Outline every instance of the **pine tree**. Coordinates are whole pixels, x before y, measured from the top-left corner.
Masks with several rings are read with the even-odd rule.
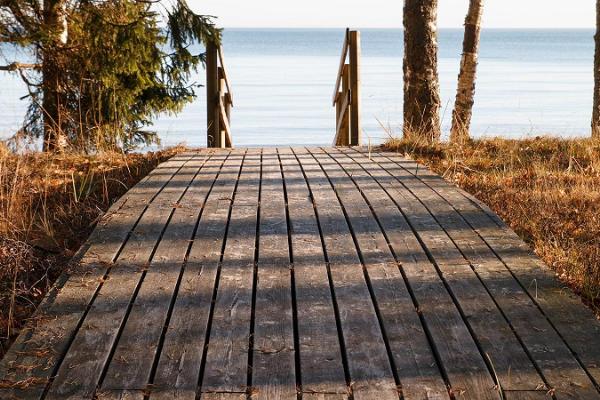
[[[600,0],[597,0],[596,5],[596,17],[597,29],[595,37],[595,46],[594,69],[594,84],[593,107],[592,124],[591,122],[592,137],[595,138],[600,139]]]
[[[440,119],[439,113],[440,109],[439,83],[437,65],[437,0],[405,0],[404,8],[404,136],[416,136],[431,142],[438,140],[441,134]]]
[[[168,2],[146,2],[131,0],[81,0],[73,3],[62,0],[44,0],[43,4],[33,1],[0,0],[0,42],[8,42],[31,53],[34,62],[25,64],[16,62],[0,68],[19,73],[29,87],[30,105],[22,131],[26,135],[43,138],[44,150],[55,151],[67,146],[72,149],[91,151],[109,148],[128,148],[144,143],[149,144],[159,140],[155,134],[147,130],[152,118],[160,113],[178,112],[195,97],[196,85],[189,81],[205,59],[203,53],[191,51],[197,43],[220,42],[220,30],[215,27],[211,17],[194,14],[183,0]]]

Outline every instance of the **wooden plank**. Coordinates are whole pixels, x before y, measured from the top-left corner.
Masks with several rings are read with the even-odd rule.
[[[374,179],[380,179],[381,172],[368,163],[363,161],[362,166],[358,164],[343,165],[347,171],[359,185],[362,192],[367,196],[385,231],[396,256],[402,267],[436,347],[441,361],[454,393],[461,393],[465,396],[473,398],[497,398],[498,396],[488,370],[465,322],[462,318],[452,298],[446,290],[444,283],[435,267],[429,263],[428,259],[412,229],[398,208],[379,184]],[[373,178],[365,172],[373,173]],[[340,154],[337,159],[344,159]],[[420,212],[414,215],[421,216]]]
[[[541,391],[504,391],[504,399],[507,400],[549,400],[553,398],[551,392]]]
[[[331,393],[303,393],[302,398],[302,400],[345,400],[349,399],[347,394]]]
[[[96,398],[104,400],[143,400],[146,393],[146,391],[142,390],[122,390],[124,391],[98,390]]]
[[[202,392],[245,392],[247,388],[247,378],[254,269],[260,180],[261,158],[259,150],[248,153],[244,162],[236,196],[234,200],[216,300],[202,386]]]
[[[347,397],[348,387],[344,374],[344,370],[335,311],[319,229],[310,193],[299,164],[290,149],[280,149],[280,156],[286,188],[293,259],[295,284],[301,383],[304,398],[321,398],[316,395],[311,397],[306,393],[336,393]]]
[[[112,392],[111,397],[118,397],[119,392],[125,393],[132,390],[145,390],[149,381],[152,367],[170,306],[193,235],[199,217],[213,184],[229,154],[223,152],[212,157],[202,168],[190,185],[185,195],[179,202],[157,248],[121,334],[101,387],[102,392]],[[146,349],[143,353],[138,352],[140,348]],[[99,394],[98,399],[105,398]]]
[[[449,185],[442,179],[431,172],[423,178],[422,173],[418,176],[449,202],[502,260],[521,285],[549,319],[553,326],[557,330],[584,365],[596,383],[600,382],[600,324],[594,314],[586,307],[582,306],[581,299],[557,280],[553,271],[545,265],[513,231],[487,206],[461,189]],[[416,165],[414,161],[408,160],[400,164],[405,168]],[[421,170],[428,171],[424,166]]]
[[[295,358],[290,256],[288,242],[288,232],[282,174],[276,149],[263,149],[261,186],[259,242],[255,314],[255,322],[252,375],[252,398],[269,400],[288,399],[296,399],[296,387]]]
[[[352,237],[342,209],[328,180],[314,159],[305,150],[300,150],[296,153],[304,171],[316,206],[334,287],[335,296],[338,306],[353,394],[355,399],[397,399],[398,395],[386,349],[375,310]]]
[[[452,206],[422,181],[416,178],[407,171],[392,163],[386,157],[387,163],[380,163],[396,176],[402,177],[405,184],[428,208],[433,215],[439,215],[438,219],[440,223],[474,265],[479,277],[486,286],[510,322],[513,328],[543,373],[550,386],[555,390],[558,397],[565,396],[572,398],[600,398],[597,389],[571,353],[569,349],[531,299],[502,263],[481,238]]]
[[[50,376],[62,358],[96,290],[102,283],[103,277],[130,231],[135,225],[148,204],[162,189],[176,172],[192,157],[189,153],[175,157],[160,165],[113,205],[101,220],[93,233],[73,260],[73,265],[60,278],[41,304],[28,325],[22,332],[0,363],[0,379],[3,383],[0,393],[1,398],[36,399],[41,397]]]
[[[464,260],[456,263],[438,262],[440,270],[444,273],[444,278],[456,297],[483,350],[491,359],[491,363],[503,389],[512,390],[533,390],[544,384],[529,357],[504,315],[499,311],[494,299],[490,297],[486,287],[480,281],[481,276],[474,272],[453,240],[473,239],[469,229],[456,229],[458,222],[451,220],[451,213],[447,210],[440,210],[432,215],[426,206],[435,207],[434,203],[426,192],[414,193],[407,189],[415,190],[413,180],[403,176],[399,181],[391,177],[401,173],[395,170],[381,171],[376,177],[390,187],[389,192],[394,198],[403,197],[408,200],[399,205],[405,209],[409,220],[413,219],[413,225],[436,261],[440,258],[439,253],[458,252]],[[429,244],[434,240],[421,226],[419,220],[426,220],[428,229],[436,229],[440,233],[434,245]],[[360,163],[367,161],[372,165],[380,160],[378,155],[371,154],[372,162],[362,157],[355,159]],[[412,217],[419,214],[419,219]],[[452,258],[458,258],[458,254]]]
[[[206,202],[187,261],[164,341],[152,386],[151,400],[174,400],[195,399],[202,361],[216,279],[233,198],[245,152],[234,150],[225,163]]]
[[[378,308],[394,361],[394,365],[401,384],[404,399],[449,399],[449,395],[416,309],[419,305],[415,305],[392,254],[376,220],[361,193],[362,187],[357,188],[344,169],[349,163],[345,156],[340,163],[319,151],[312,151],[314,155],[327,174],[342,202],[355,235],[368,275],[370,284],[376,297]]]
[[[201,397],[202,400],[245,400],[248,396],[244,393],[203,393]]]
[[[101,288],[73,341],[62,363],[46,397],[48,399],[72,399],[92,396],[95,390],[127,312],[128,306],[134,295],[138,284],[146,269],[151,256],[171,213],[187,187],[204,162],[205,156],[193,159],[178,172],[150,205],[140,220],[120,254],[107,279]]]

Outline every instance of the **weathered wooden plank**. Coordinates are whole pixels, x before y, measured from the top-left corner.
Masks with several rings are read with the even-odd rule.
[[[353,394],[355,399],[397,399],[398,395],[393,375],[377,317],[353,239],[341,206],[327,178],[314,158],[304,150],[298,150],[296,153],[304,171],[316,206],[334,287],[335,296],[338,306]]]
[[[543,391],[504,391],[504,399],[507,400],[549,400],[553,398],[551,392]]]
[[[247,378],[253,285],[260,178],[261,155],[255,151],[249,152],[244,162],[236,196],[234,200],[216,300],[202,386],[202,392],[245,392],[247,388]]]
[[[146,393],[146,391],[142,390],[99,390],[96,396],[98,399],[107,400],[143,400]]]
[[[465,322],[462,318],[435,267],[429,263],[428,259],[412,229],[398,208],[379,184],[380,174],[368,161],[361,165],[352,163],[344,165],[370,201],[376,214],[386,233],[411,287],[432,337],[454,393],[460,393],[469,398],[497,398],[498,394],[495,389],[490,374]],[[342,160],[343,156],[339,155],[337,159]],[[373,174],[372,178],[366,172]]]
[[[101,387],[102,392],[123,392],[146,389],[167,315],[195,229],[206,199],[217,176],[228,155],[226,151],[212,157],[195,177],[183,198],[179,201],[152,259],[149,269],[142,283],[119,339]],[[140,348],[146,349],[143,353],[138,352]],[[104,399],[101,394],[98,399]],[[113,398],[117,393],[112,393]]]
[[[404,399],[449,399],[449,395],[432,350],[410,294],[384,236],[371,210],[359,190],[364,194],[370,188],[361,186],[357,187],[347,174],[345,168],[353,166],[351,160],[342,155],[341,159],[335,160],[322,152],[312,151],[314,155],[327,174],[342,202],[355,235],[377,304],[394,362],[394,366],[401,385]],[[377,203],[378,196],[386,193],[370,192]],[[379,204],[370,204],[374,207]]]
[[[333,393],[335,394],[329,393],[317,393],[311,392],[313,393],[303,393],[302,398],[304,400],[345,400],[349,399],[347,394]]]
[[[600,324],[595,316],[587,307],[583,307],[580,298],[556,279],[555,275],[529,248],[490,208],[461,189],[448,185],[442,178],[428,171],[425,167],[421,167],[420,178],[449,202],[502,260],[521,285],[549,319],[553,325],[581,361],[596,382],[600,382]],[[400,164],[410,172],[416,163],[410,159]]]
[[[481,238],[453,207],[421,180],[387,159],[383,159],[380,165],[387,168],[390,173],[401,178],[407,187],[429,209],[456,244],[474,265],[479,277],[494,297],[496,302],[503,311],[518,336],[542,371],[550,386],[555,390],[557,397],[580,398],[600,398],[596,388],[563,341],[519,284]]]
[[[205,156],[191,159],[172,179],[164,189],[149,206],[129,238],[93,303],[81,327],[77,333],[70,347],[46,397],[48,399],[73,399],[91,396],[95,390],[116,338],[138,284],[150,260],[152,253],[175,206],[189,184],[204,162]]]
[[[335,393],[347,396],[348,387],[345,377],[335,312],[317,219],[308,187],[296,158],[289,149],[280,149],[280,157],[285,181],[289,218],[296,296],[301,385],[304,392],[303,398],[320,398],[310,396],[305,393]]]
[[[244,393],[203,393],[201,397],[202,400],[245,400],[248,396]]]
[[[206,202],[187,261],[165,337],[160,357],[151,389],[150,398],[154,400],[195,400],[201,366],[217,272],[222,255],[223,244],[235,189],[245,152],[233,150],[225,163]]]
[[[440,223],[459,246],[473,258],[471,262],[476,264],[478,275],[491,293],[502,310],[536,362],[542,369],[551,386],[564,394],[580,392],[583,397],[594,395],[590,383],[560,342],[559,338],[552,333],[539,313],[532,309],[533,306],[515,284],[516,283],[490,251],[484,254],[485,244],[476,242],[478,239],[472,230],[456,219],[452,209],[441,207],[440,202],[430,198],[431,194],[419,189],[418,182],[403,176],[401,171],[390,169],[390,173],[401,177],[402,181],[438,217]],[[489,355],[504,388],[515,389],[514,381],[529,376],[516,369],[527,365],[516,349],[516,353],[507,352],[509,346],[498,348],[496,352],[486,351]],[[467,299],[471,296],[471,304],[481,303],[486,294],[473,292],[470,287],[463,287],[468,281],[469,269],[446,271],[446,278],[455,291],[465,293],[458,296]],[[468,314],[476,332],[481,332],[479,327],[492,326],[488,317],[476,324],[483,313],[474,308]],[[484,349],[488,347],[490,336],[481,334]],[[528,383],[539,387],[535,379],[531,379]],[[494,306],[488,305],[484,310]],[[564,368],[556,368],[559,364]],[[377,161],[377,155],[372,156]]]
[[[0,379],[3,383],[0,393],[2,398],[37,399],[41,397],[50,376],[63,356],[88,306],[118,250],[144,211],[147,205],[162,189],[176,172],[191,158],[192,154],[178,155],[160,165],[112,206],[98,224],[95,230],[79,252],[73,259],[73,265],[60,277],[52,290],[41,304],[31,320],[0,363]]]
[[[269,400],[286,399],[296,399],[296,387],[295,358],[290,256],[288,242],[288,232],[282,173],[276,149],[263,149],[261,187],[259,241],[255,314],[255,322],[252,375],[252,388],[253,398]]]

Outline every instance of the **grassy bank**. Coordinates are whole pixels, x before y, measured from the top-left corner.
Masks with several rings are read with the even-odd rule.
[[[49,288],[65,267],[69,259],[87,238],[98,220],[113,202],[161,162],[173,155],[179,149],[173,149],[155,153],[125,155],[113,153],[93,156],[71,155],[50,156],[38,153],[16,155],[0,148],[0,359],[6,349]]]
[[[600,143],[589,140],[565,140],[546,138],[537,138],[525,140],[509,140],[495,139],[474,141],[460,147],[447,144],[425,145],[410,140],[391,140],[384,146],[388,149],[408,154],[427,165],[433,170],[485,202],[513,228],[557,274],[560,279],[582,295],[587,303],[600,313]]]

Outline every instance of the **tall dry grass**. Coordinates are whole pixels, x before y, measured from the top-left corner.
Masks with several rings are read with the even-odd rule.
[[[111,204],[157,165],[182,149],[172,149],[155,153],[135,154],[106,153],[98,155],[52,155],[36,153],[15,154],[0,146],[0,358],[25,321],[66,265],[69,259],[90,234],[99,219]]]
[[[415,140],[390,139],[384,146],[388,149],[408,154],[486,203],[514,229],[557,274],[559,278],[581,294],[587,303],[600,313],[600,141],[585,139],[564,140],[554,138],[543,137],[522,140],[491,139],[468,141],[461,146],[442,143],[432,145]]]

